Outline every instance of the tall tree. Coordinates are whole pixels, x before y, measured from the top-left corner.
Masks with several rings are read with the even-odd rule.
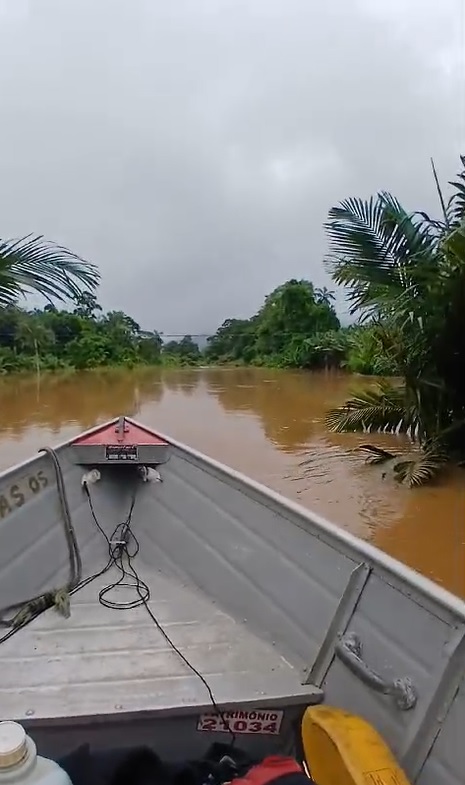
[[[279,353],[292,343],[299,342],[318,332],[339,328],[339,321],[333,309],[325,303],[316,302],[313,286],[310,281],[291,279],[274,290],[271,294],[266,297],[264,305],[257,315],[256,344],[257,351],[265,356]]]
[[[323,287],[315,289],[315,298],[316,302],[328,305],[335,301],[335,296],[334,292],[330,290],[325,286]]]
[[[96,295],[91,291],[84,290],[79,292],[73,296],[73,299],[75,304],[74,313],[81,317],[92,319],[97,318],[97,313],[102,313],[102,306],[98,303]]]

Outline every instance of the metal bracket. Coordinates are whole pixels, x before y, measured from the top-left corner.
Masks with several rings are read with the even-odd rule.
[[[303,683],[321,686],[333,659],[335,648],[340,636],[344,632],[352,617],[371,572],[371,568],[369,564],[362,562],[353,569],[338,604],[321,645],[312,666],[304,671]]]
[[[436,680],[433,674],[426,687],[432,692],[425,697],[425,707],[418,717],[409,726],[408,732],[404,739],[404,749],[400,758],[402,764],[414,781],[417,779],[434,745],[447,716],[453,705],[461,686],[465,694],[465,682],[463,664],[465,660],[465,625],[461,625],[456,631],[444,648],[444,659],[439,660]]]
[[[115,432],[117,435],[117,441],[122,442],[124,438],[124,434],[130,430],[126,423],[126,419],[124,416],[120,416],[117,423],[115,428]]]

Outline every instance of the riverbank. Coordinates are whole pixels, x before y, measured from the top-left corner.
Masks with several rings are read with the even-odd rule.
[[[183,371],[194,370],[198,371],[219,369],[224,371],[245,370],[252,370],[292,372],[297,372],[305,374],[327,374],[345,377],[349,379],[376,383],[377,380],[388,378],[394,379],[397,377],[388,377],[352,372],[344,368],[313,369],[309,368],[284,368],[278,365],[269,365],[239,362],[214,362],[206,363],[204,359],[190,363],[177,361],[176,358],[171,358],[155,363],[101,365],[82,369],[71,366],[65,366],[49,368],[40,366],[7,371],[0,369],[0,380],[17,378],[26,379],[34,379],[38,376],[45,378],[49,377],[62,378],[71,377],[77,374],[109,374],[120,373],[125,374],[150,372],[166,370]]]
[[[71,373],[86,370],[124,369],[128,370],[147,367],[152,368],[162,367],[169,368],[208,368],[212,367],[231,368],[260,368],[314,371],[323,371],[344,372],[348,375],[364,377],[382,377],[390,374],[377,373],[367,365],[367,370],[363,371],[351,370],[348,364],[333,364],[310,366],[290,365],[278,357],[272,358],[258,358],[254,361],[248,362],[239,359],[235,360],[216,358],[209,359],[209,355],[202,355],[194,360],[185,359],[175,355],[164,354],[152,362],[138,362],[133,360],[124,362],[87,364],[83,367],[66,362],[59,361],[55,358],[45,360],[31,356],[17,356],[14,361],[6,362],[3,357],[3,366],[0,364],[0,377],[10,376],[14,374],[27,375],[42,373]]]
[[[9,379],[17,377],[22,378],[33,378],[38,375],[43,376],[64,377],[82,373],[88,373],[109,374],[117,372],[126,373],[133,371],[138,371],[143,372],[144,370],[153,371],[157,369],[170,368],[174,369],[211,367],[198,364],[188,364],[169,361],[170,362],[122,364],[115,364],[101,365],[90,367],[80,368],[69,365],[65,365],[57,367],[45,367],[45,366],[21,368],[7,371],[3,369],[0,370],[0,379]]]

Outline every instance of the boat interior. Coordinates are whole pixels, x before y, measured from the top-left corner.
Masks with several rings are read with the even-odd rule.
[[[323,703],[360,714],[382,735],[413,781],[423,785],[463,785],[465,751],[458,738],[465,721],[465,604],[377,551],[255,483],[171,440],[168,459],[143,475],[135,465],[81,465],[70,442],[56,450],[81,563],[78,586],[71,591],[69,615],[59,607],[50,608],[19,628],[0,627],[0,719],[15,719],[30,728],[46,753],[55,755],[73,747],[85,736],[98,746],[159,740],[170,751],[181,744],[186,757],[211,744],[211,715],[236,719],[257,710],[269,725],[269,734],[243,732],[241,744],[257,753],[294,751],[296,729],[307,706]],[[0,476],[0,609],[20,607],[31,598],[66,584],[70,571],[69,539],[65,535],[59,477],[51,455],[43,453]],[[212,736],[226,740],[233,727],[229,720]]]

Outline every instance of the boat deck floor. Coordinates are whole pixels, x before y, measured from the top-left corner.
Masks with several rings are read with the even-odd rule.
[[[115,567],[72,596],[70,619],[65,619],[51,608],[0,645],[0,719],[28,720],[151,712],[157,714],[176,711],[211,710],[212,706],[205,685],[172,648],[155,625],[144,606],[124,610],[105,607],[98,601],[99,590],[121,576]],[[151,591],[150,608],[175,645],[208,682],[217,703],[223,707],[254,705],[273,706],[320,702],[322,694],[319,688],[301,684],[300,673],[283,658],[275,647],[262,641],[248,629],[242,620],[236,620],[222,611],[200,591],[139,563],[138,572]],[[106,599],[119,601],[132,601],[138,596],[134,588],[112,590]]]

